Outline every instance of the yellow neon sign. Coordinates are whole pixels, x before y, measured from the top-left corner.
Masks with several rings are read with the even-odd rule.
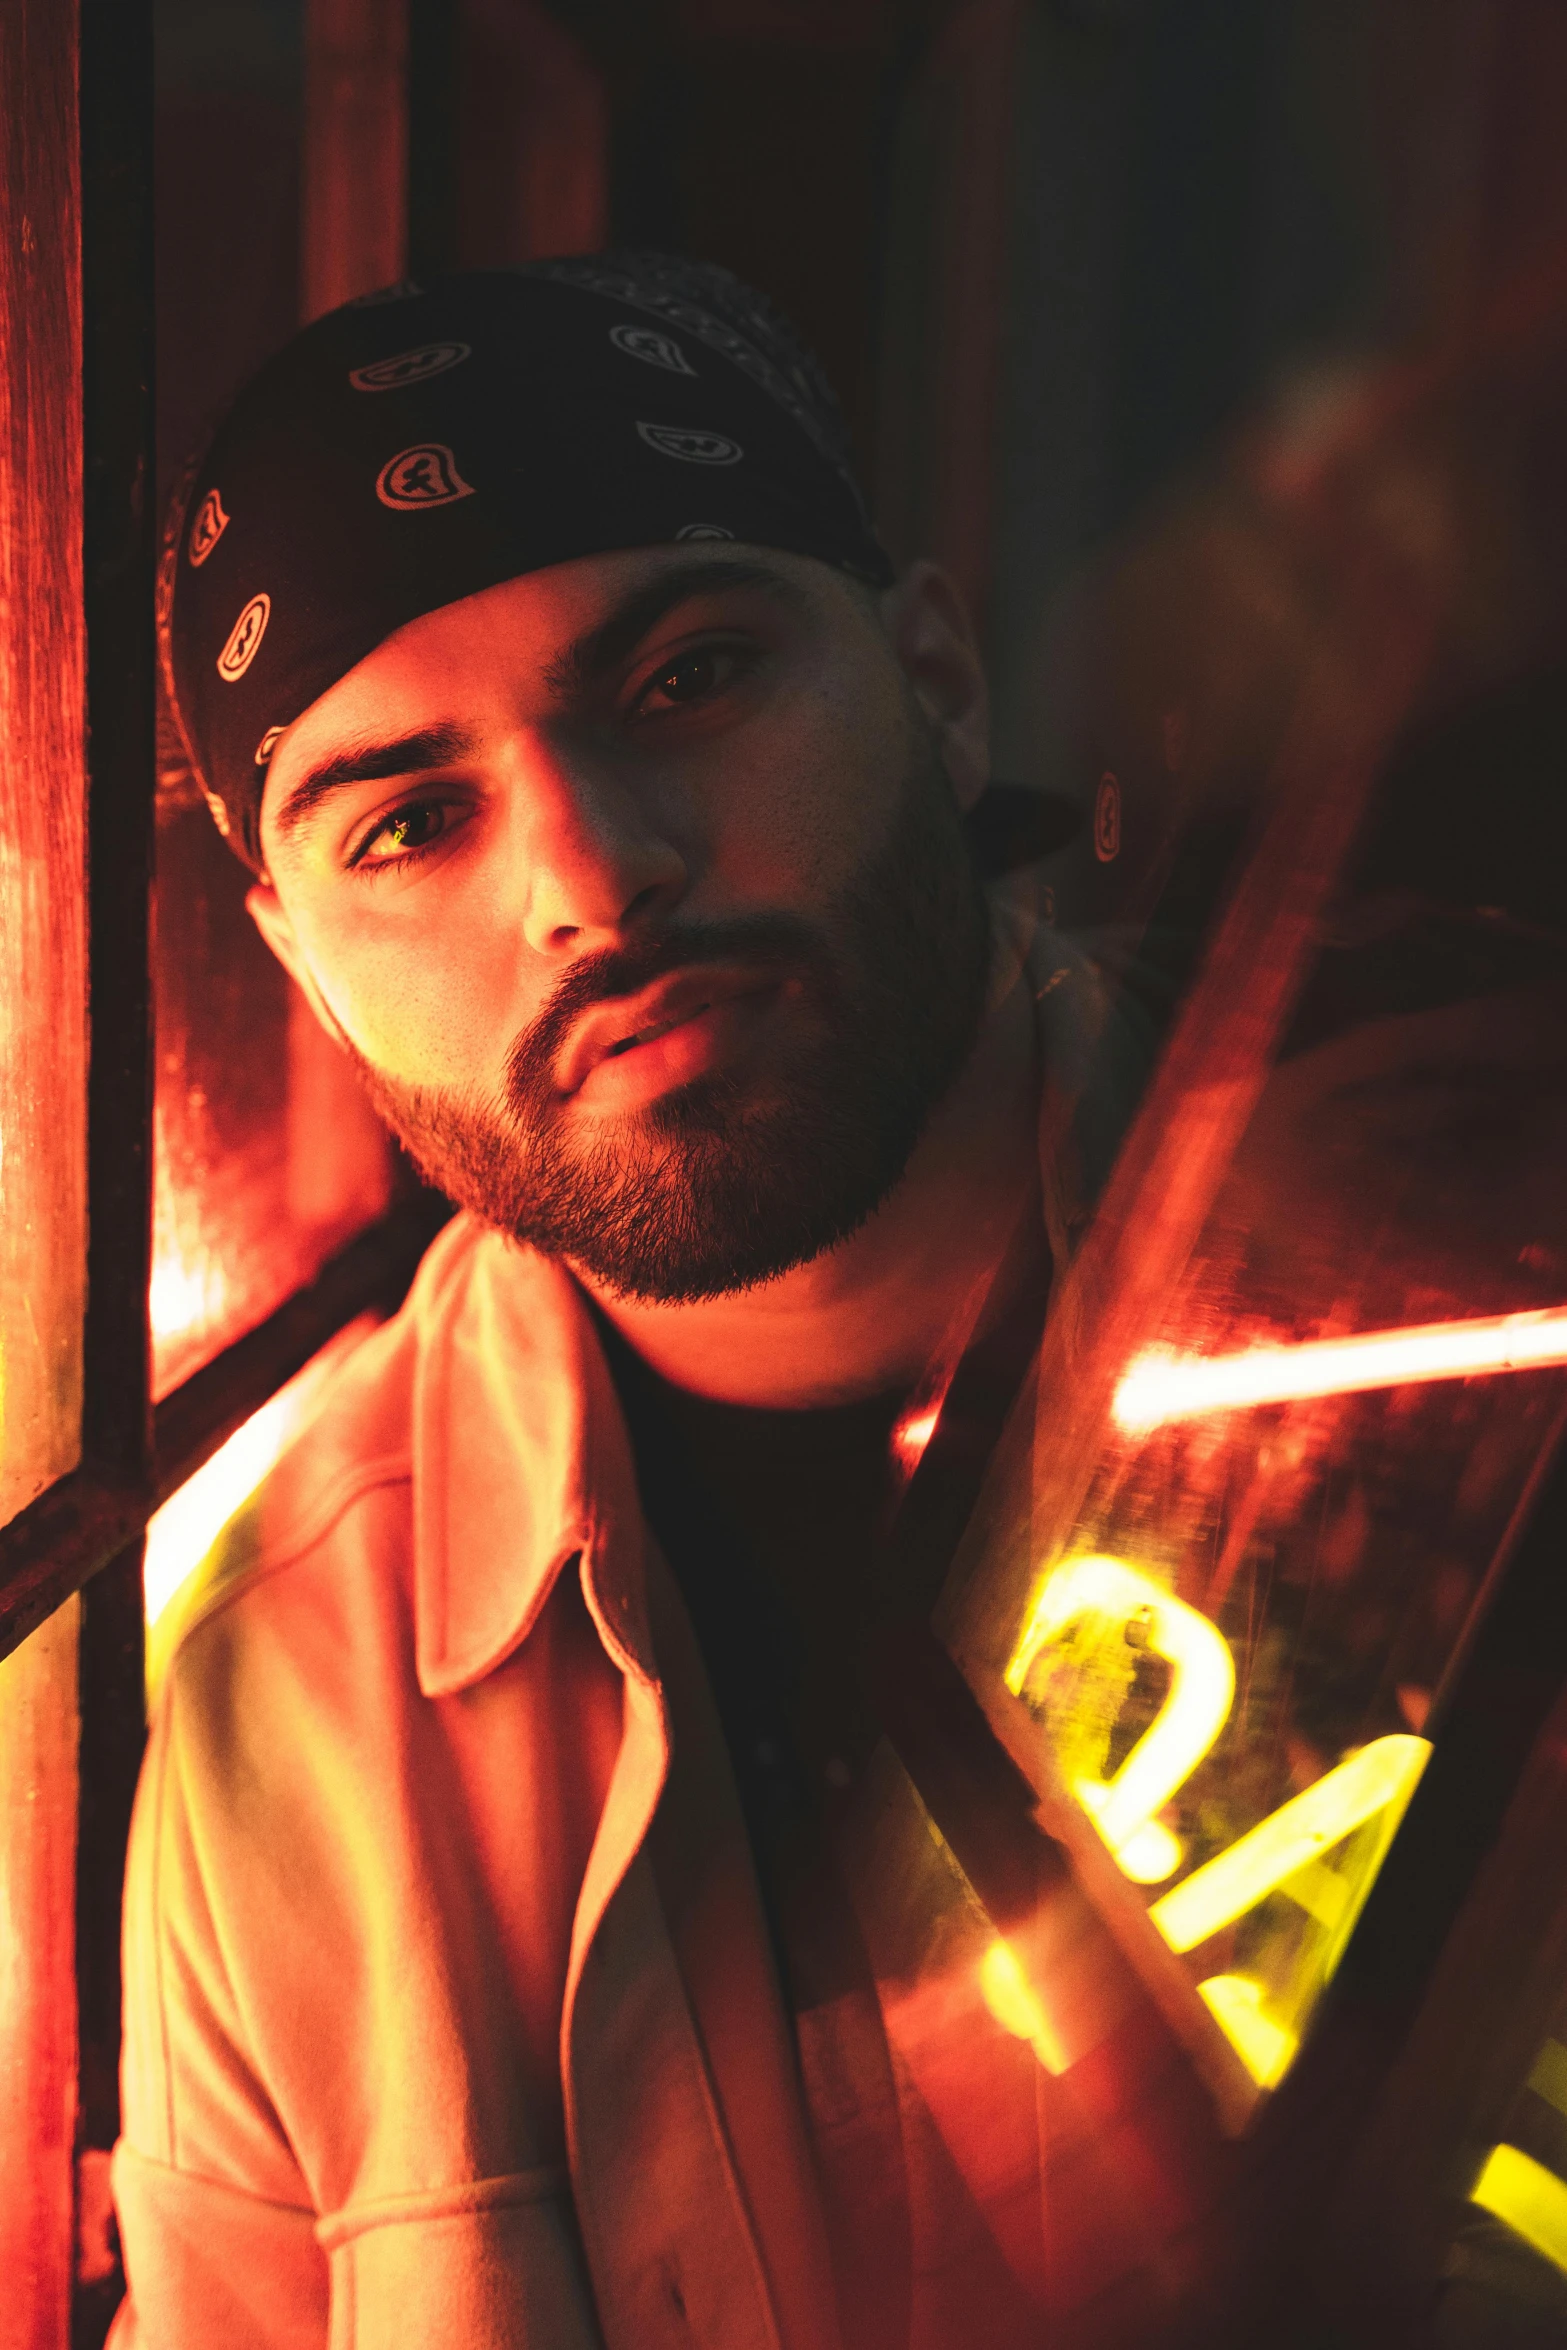
[[[1146,1646],[1171,1666],[1171,1684],[1159,1714],[1109,1781],[1084,1776],[1073,1781],[1073,1792],[1088,1811],[1124,1873],[1139,1883],[1158,1883],[1173,1873],[1183,1857],[1179,1840],[1155,1817],[1210,1750],[1229,1713],[1235,1680],[1232,1652],[1214,1624],[1152,1577],[1110,1556],[1089,1556],[1063,1562],[1042,1583],[1004,1676],[1008,1689],[1020,1694],[1041,1651],[1086,1616],[1111,1629],[1139,1624]]]
[[[1429,1741],[1399,1733],[1372,1741],[1280,1808],[1153,1904],[1149,1914],[1172,1949],[1185,1953],[1250,1910],[1272,1891],[1289,1888],[1287,1881],[1380,1812],[1391,1837],[1431,1752]]]
[[[1157,1817],[1213,1746],[1230,1712],[1235,1685],[1234,1658],[1216,1626],[1150,1575],[1121,1560],[1097,1554],[1064,1561],[1039,1584],[1003,1679],[1020,1696],[1044,1651],[1076,1631],[1085,1646],[1067,1657],[1083,1671],[1061,1756],[1072,1789],[1127,1877],[1152,1886],[1171,1876],[1183,1859],[1180,1841]],[[1348,1757],[1154,1902],[1147,1913],[1174,1952],[1190,1952],[1280,1890],[1315,1919],[1331,1939],[1310,1964],[1313,1979],[1325,1980],[1430,1755],[1430,1743],[1417,1735],[1397,1734],[1377,1739]],[[1298,2050],[1298,1995],[1287,2000],[1288,2022],[1265,2010],[1266,1986],[1244,1974],[1221,1973],[1197,1984],[1199,1995],[1259,2088],[1280,2081]],[[1144,1646],[1170,1665],[1171,1683],[1157,1716],[1109,1778],[1070,1767],[1071,1742],[1082,1732],[1092,1753],[1130,1682],[1131,1666],[1121,1660],[1121,1643]],[[981,1985],[991,2013],[1057,2070],[1046,2013],[1008,1945],[997,1940],[981,1964]],[[1327,1865],[1334,1848],[1375,1820],[1381,1829],[1349,1870]]]
[[[1251,1979],[1230,1973],[1209,1978],[1198,1985],[1198,1992],[1259,2087],[1271,2088],[1283,2077],[1298,2050],[1298,2036],[1262,2014],[1263,1986]]]
[[[1490,2151],[1469,2200],[1499,2219],[1560,2270],[1567,2273],[1567,2186],[1551,2171],[1512,2145],[1502,2144]]]

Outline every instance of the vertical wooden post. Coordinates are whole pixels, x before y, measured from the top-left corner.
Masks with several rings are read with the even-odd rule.
[[[307,0],[302,245],[302,314],[306,320],[402,277],[406,269],[408,157],[407,116],[408,0]]]
[[[71,0],[9,0],[0,11],[0,1251],[0,1524],[76,1462],[79,1455],[85,1222],[85,995],[81,397],[80,204],[76,116],[77,12]]]
[[[73,1974],[75,1863],[77,1600],[71,1600],[0,1665],[0,2350],[68,2350],[73,2266],[73,2144],[76,2080],[76,2017]]]
[[[0,625],[0,1089],[0,1516],[6,1516],[76,1459],[79,1437],[84,1228],[85,999],[80,232],[77,97],[77,9],[67,0],[10,0],[0,14]],[[66,2350],[70,2319],[76,2047],[73,1946],[76,1767],[76,1602],[71,1603],[0,1665],[0,2350]]]

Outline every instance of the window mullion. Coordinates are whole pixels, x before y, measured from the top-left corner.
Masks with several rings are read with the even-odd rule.
[[[152,1458],[147,1307],[151,1236],[151,1130],[153,1059],[149,949],[155,762],[153,610],[156,549],[154,410],[152,11],[146,0],[82,0],[80,77],[84,421],[84,570],[87,664],[90,1061],[88,1087],[88,1247],[83,1456],[108,1484],[140,1487]]]

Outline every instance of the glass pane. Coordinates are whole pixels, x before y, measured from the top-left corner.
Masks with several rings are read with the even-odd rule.
[[[151,1299],[156,1393],[163,1395],[232,1338],[257,1323],[387,1202],[390,1170],[386,1142],[340,1050],[324,1035],[254,929],[243,903],[248,876],[220,839],[205,808],[173,800],[159,813],[156,924],[157,1087],[155,1113],[155,1231]]]
[[[1554,905],[1557,721],[1552,672],[1502,690],[1419,736],[1389,770],[1348,878],[1323,861],[1337,796],[1350,820],[1352,745],[1333,788],[1326,758],[1285,794],[1245,876],[1046,1343],[1039,1386],[947,1612],[948,1631],[1101,1909],[1234,2128],[1290,2067],[1440,1730],[1442,1698],[1487,1597],[1521,1494],[1563,1422],[1567,1330],[1567,932]],[[1465,836],[1460,816],[1478,760],[1511,758],[1513,839],[1489,854]]]
[[[74,1598],[0,1665],[0,2276],[4,2276],[4,2339],[22,2345],[64,2344],[68,2338],[72,2265],[72,2148],[75,2119],[76,2005],[74,1978],[78,1601]]]
[[[52,129],[74,109],[69,19],[57,39],[45,16],[12,11],[19,54],[6,60],[30,130],[9,142],[0,176],[0,836],[0,1496],[1,1523],[78,1459],[85,1226],[84,811],[79,346],[73,134]]]
[[[155,1389],[160,1396],[274,1307],[386,1203],[388,1150],[341,1054],[318,1029],[254,930],[243,904],[248,875],[219,839],[166,725],[160,771],[155,958],[157,1037],[154,1266],[151,1293]],[[158,67],[159,443],[164,494],[216,410],[298,321],[302,13],[293,6],[215,20],[210,10],[160,9]]]

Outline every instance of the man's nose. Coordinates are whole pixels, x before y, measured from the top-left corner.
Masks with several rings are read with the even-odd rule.
[[[537,953],[553,956],[619,940],[630,925],[674,909],[691,882],[687,858],[666,827],[661,804],[611,767],[534,740],[522,749],[518,796],[527,944]]]

